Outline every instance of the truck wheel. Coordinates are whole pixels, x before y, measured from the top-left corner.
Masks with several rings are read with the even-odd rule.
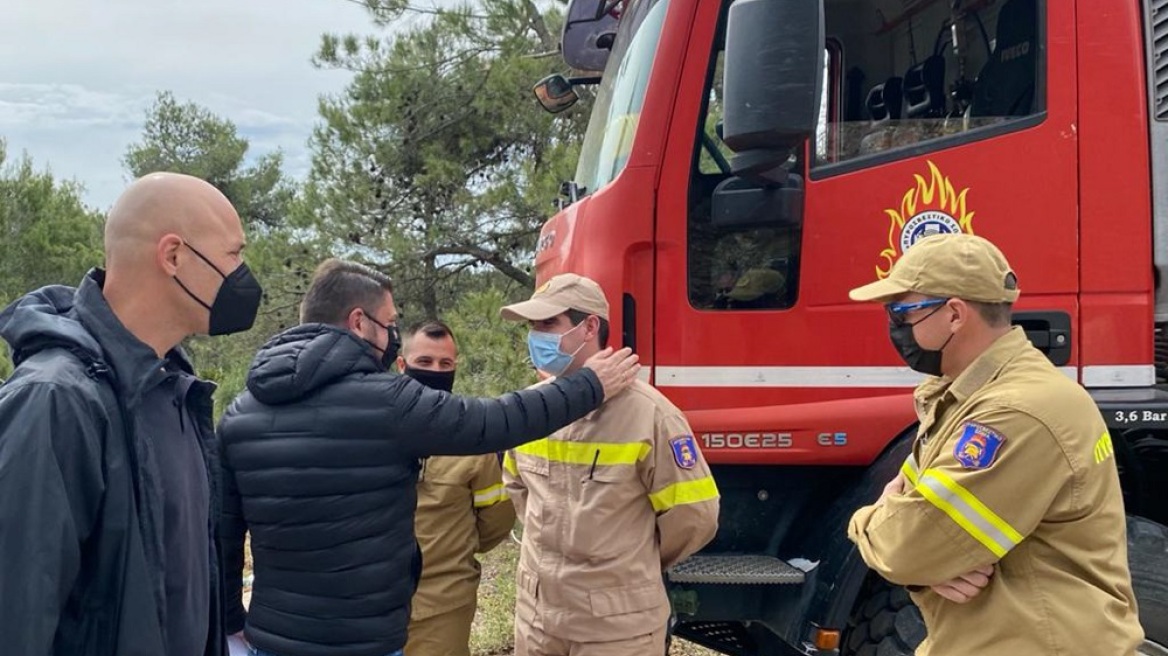
[[[868,577],[864,591],[857,602],[843,640],[842,656],[912,656],[916,648],[923,640],[927,630],[919,611],[902,587],[891,585],[878,576],[873,574]]]
[[[1147,656],[1168,656],[1168,528],[1141,518],[1128,517],[1128,530],[1129,563],[1140,614],[1140,619],[1146,635],[1145,645],[1140,649],[1140,653]]]

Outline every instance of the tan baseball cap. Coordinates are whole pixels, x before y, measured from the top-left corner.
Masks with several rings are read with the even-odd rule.
[[[767,294],[779,293],[785,285],[785,278],[782,273],[773,269],[765,268],[759,269],[750,269],[741,276],[728,294],[729,298],[739,301],[753,301]]]
[[[897,261],[888,277],[852,290],[848,294],[854,301],[883,301],[905,292],[914,292],[934,297],[953,298],[986,303],[1014,302],[1019,297],[1018,280],[1002,252],[992,243],[981,237],[963,233],[935,235],[922,239],[908,249],[901,259]]]
[[[555,276],[537,288],[529,300],[503,307],[500,313],[503,319],[513,321],[539,321],[551,318],[573,309],[608,320],[609,316],[609,305],[600,286],[591,279],[570,273]]]

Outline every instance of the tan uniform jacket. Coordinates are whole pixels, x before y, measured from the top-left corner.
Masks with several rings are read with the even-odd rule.
[[[891,582],[908,586],[926,621],[929,635],[917,656],[966,656],[993,654],[1130,656],[1142,639],[1128,568],[1124,509],[1111,441],[1102,417],[1087,392],[1059,371],[1016,328],[993,345],[955,380],[932,379],[919,386],[915,395],[920,424],[918,438],[901,472],[908,480],[905,493],[888,497],[883,504],[861,508],[852,518],[848,532],[867,564]],[[949,602],[927,588],[982,566],[997,563],[990,586],[966,605]]]
[[[517,583],[517,619],[554,637],[573,642],[616,641],[651,633],[666,624],[670,612],[662,571],[692,554],[711,540],[717,530],[718,490],[682,413],[654,388],[640,381],[587,416],[547,438],[508,452],[503,477],[525,527]]]
[[[423,568],[420,583],[412,601],[411,619],[419,620],[453,610],[476,601],[481,567],[473,554],[489,551],[507,537],[515,522],[514,508],[504,493],[498,455],[489,454],[478,456],[434,456],[426,459],[417,484],[418,498],[414,529],[423,555]]]

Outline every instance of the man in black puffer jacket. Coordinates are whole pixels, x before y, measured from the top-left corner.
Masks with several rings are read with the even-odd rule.
[[[543,437],[584,416],[634,380],[639,366],[628,350],[602,352],[580,372],[541,386],[495,399],[469,399],[434,390],[388,370],[400,347],[390,280],[386,276],[357,264],[330,259],[319,267],[301,308],[302,324],[271,339],[255,357],[245,391],[229,408],[220,425],[225,494],[221,535],[227,568],[227,632],[246,630],[245,638],[261,656],[387,656],[399,654],[406,642],[411,599],[422,568],[413,530],[419,459],[431,455],[466,455],[496,452]],[[250,528],[255,580],[249,613],[244,614],[241,597],[244,533]]]

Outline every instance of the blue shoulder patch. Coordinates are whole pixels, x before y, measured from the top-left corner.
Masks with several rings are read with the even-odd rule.
[[[954,451],[954,457],[965,469],[987,469],[994,463],[1001,448],[1006,440],[1005,436],[991,428],[974,422],[966,422],[963,427],[962,433],[956,444]]]
[[[687,469],[692,469],[697,463],[697,450],[696,443],[692,435],[687,434],[672,438],[670,444],[675,461],[680,468]]]

